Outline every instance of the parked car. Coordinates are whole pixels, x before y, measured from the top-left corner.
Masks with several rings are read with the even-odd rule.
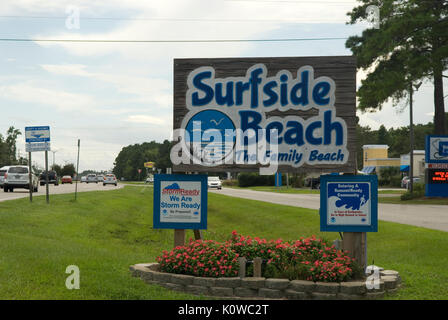
[[[208,188],[213,188],[222,189],[222,183],[219,177],[217,176],[212,176],[208,177]]]
[[[116,186],[117,186],[117,179],[115,175],[113,174],[106,174],[104,177],[103,182],[103,186],[105,186],[107,184],[112,184]]]
[[[7,171],[9,167],[10,166],[5,166],[0,168],[0,188],[3,188],[4,182],[4,178],[5,174]]]
[[[311,189],[319,189],[320,187],[320,177],[316,177],[314,178],[306,178],[304,184],[305,187],[311,187]]]
[[[7,170],[4,175],[4,187],[3,185],[4,192],[8,192],[8,191],[12,192],[16,188],[23,188],[28,189],[32,188],[34,192],[37,192],[39,183],[38,178],[34,172],[31,173],[31,185],[30,187],[29,174],[29,170],[27,166],[15,165],[17,166],[10,166]]]
[[[62,177],[61,180],[61,184],[68,183],[72,184],[73,181],[71,176],[67,175],[66,175]]]
[[[102,183],[104,179],[104,175],[97,175],[97,182],[98,182]]]
[[[86,176],[82,176],[80,182],[80,183],[87,182],[87,177]]]
[[[59,181],[56,171],[48,171],[48,182],[49,184],[53,184],[58,187]],[[45,171],[41,173],[40,176],[39,181],[40,179],[40,185],[42,186],[46,184],[46,173]]]
[[[98,183],[97,177],[96,174],[88,174],[86,180],[87,185],[89,183]]]
[[[413,185],[420,183],[424,182],[422,181],[421,181],[420,177],[413,177]],[[408,179],[406,183],[405,187],[408,191],[410,188],[410,179]]]
[[[404,176],[401,181],[401,186],[402,188],[406,188],[406,186],[409,180],[409,177],[408,176]]]

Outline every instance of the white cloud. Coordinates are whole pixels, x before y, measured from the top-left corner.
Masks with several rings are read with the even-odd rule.
[[[168,125],[166,119],[151,116],[147,115],[131,115],[130,117],[129,115],[125,121],[130,122],[137,123],[141,123],[155,125]]]
[[[33,103],[33,104],[55,108],[60,111],[75,111],[88,110],[96,106],[95,99],[88,95],[69,92],[54,88],[52,89],[36,86],[25,83],[19,83],[19,84],[0,86],[0,97],[10,100],[14,100],[24,102]]]

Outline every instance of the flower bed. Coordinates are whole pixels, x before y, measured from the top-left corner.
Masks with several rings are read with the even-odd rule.
[[[265,263],[262,269],[262,276],[268,278],[282,278],[290,280],[304,280],[326,282],[338,282],[347,281],[361,274],[361,270],[355,261],[344,252],[336,249],[325,241],[314,236],[307,238],[301,238],[295,241],[269,240],[240,235],[234,230],[230,239],[223,243],[211,240],[190,240],[189,245],[177,247],[170,251],[164,251],[162,255],[156,258],[162,272],[207,277],[234,277],[238,275],[238,257],[244,257],[250,261],[257,257],[262,258]],[[253,274],[253,266],[249,265],[247,275]]]

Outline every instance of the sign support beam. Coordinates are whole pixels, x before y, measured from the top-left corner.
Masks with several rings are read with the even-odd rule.
[[[46,181],[46,203],[49,204],[49,179],[48,162],[48,151],[45,151],[45,163]]]
[[[185,245],[185,241],[186,237],[185,229],[175,229],[174,232],[174,247],[180,246],[184,246]]]
[[[31,152],[27,153],[29,154],[28,162],[29,168],[29,197],[31,203],[32,201],[33,186],[32,179],[32,171],[31,156]]]

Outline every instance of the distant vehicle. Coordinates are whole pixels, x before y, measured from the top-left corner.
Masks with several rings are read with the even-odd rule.
[[[401,186],[402,188],[406,188],[406,186],[409,180],[409,177],[408,176],[404,176],[401,181]]]
[[[88,174],[86,180],[87,185],[89,183],[98,183],[97,177],[96,174]]]
[[[10,166],[5,166],[0,168],[0,188],[3,188],[4,182],[4,178],[5,174],[7,171],[9,167]]]
[[[212,176],[208,177],[208,188],[213,188],[222,189],[222,183],[219,177],[217,176]]]
[[[86,176],[82,176],[80,182],[82,183],[83,182],[87,182],[87,177]]]
[[[147,178],[146,177],[145,184],[148,183],[153,183],[154,182],[154,178],[152,176]]]
[[[422,183],[424,181],[421,181],[420,177],[413,177],[413,182],[414,186],[416,184]],[[406,183],[405,187],[408,191],[410,188],[410,179],[408,179]]]
[[[117,179],[115,175],[113,174],[106,174],[103,179],[103,186],[105,186],[107,184],[112,184],[116,186],[117,186]]]
[[[27,166],[15,165],[17,166],[10,166],[7,170],[4,175],[4,187],[3,185],[4,192],[8,192],[8,191],[12,192],[16,188],[23,188],[28,189],[33,188],[33,192],[37,192],[39,183],[38,178],[33,171],[31,177],[31,187],[29,181],[29,170]]]
[[[304,186],[307,187],[311,187],[311,189],[319,189],[320,187],[320,177],[317,177],[313,178],[306,178],[305,181]]]
[[[58,187],[59,181],[56,171],[48,171],[48,178],[49,184],[53,184]],[[40,185],[42,186],[46,184],[46,174],[45,172],[41,172],[39,180],[40,180]]]
[[[72,182],[72,177],[68,175],[64,176],[61,179],[61,184],[69,183],[72,184],[73,180]]]
[[[97,182],[98,182],[102,183],[104,179],[104,175],[97,175]]]

